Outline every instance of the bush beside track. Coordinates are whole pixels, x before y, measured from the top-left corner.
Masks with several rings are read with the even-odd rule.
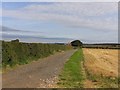
[[[40,58],[43,58],[55,53],[56,52],[64,51],[70,49],[71,47],[72,46],[62,45],[54,44],[50,44],[34,43],[28,43],[16,42],[12,42],[14,41],[8,42],[2,41],[2,67],[4,68],[8,67],[6,66],[12,67],[18,64],[18,65],[25,64],[29,63],[31,61],[36,60]]]

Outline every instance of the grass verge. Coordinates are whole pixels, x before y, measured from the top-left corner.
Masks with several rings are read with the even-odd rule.
[[[81,61],[83,61],[83,54],[82,49],[78,49],[70,58],[65,64],[64,69],[63,70],[59,76],[59,82],[57,83],[60,87],[73,88],[79,88],[83,87],[83,76],[81,64]]]

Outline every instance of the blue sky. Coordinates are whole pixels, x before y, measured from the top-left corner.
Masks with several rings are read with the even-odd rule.
[[[9,40],[13,39],[18,38],[22,41],[29,42],[69,42],[72,40],[78,39],[86,43],[99,43],[118,42],[118,22],[117,17],[118,13],[117,10],[118,8],[117,3],[79,3],[71,2],[73,3],[65,2],[54,3],[42,2],[40,3],[36,2],[37,3],[29,2],[15,2],[17,3],[11,2],[4,2],[1,9],[2,11],[2,16],[0,16],[0,19],[2,19],[2,25],[0,26],[5,26],[9,30],[1,32],[3,33],[3,39],[5,40]],[[20,32],[18,31],[16,30],[20,30]]]

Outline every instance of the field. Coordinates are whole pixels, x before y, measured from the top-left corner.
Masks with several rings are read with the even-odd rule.
[[[78,49],[71,57],[67,63],[66,61],[64,68],[59,77],[59,81],[58,84],[60,87],[79,88],[79,87],[82,88],[118,88],[118,77],[119,79],[118,72],[118,50],[116,49],[98,49],[85,48],[81,49]]]
[[[3,71],[7,69],[7,72],[3,73],[3,86],[6,87],[29,87],[34,88],[38,87],[43,88],[52,88],[56,87],[63,88],[118,88],[118,81],[120,78],[118,75],[118,59],[119,61],[118,53],[119,49],[105,49],[85,48],[79,48],[73,49],[71,46],[67,45],[49,44],[35,43],[31,43],[11,42],[3,42],[2,45],[2,61]],[[24,84],[23,82],[22,79],[25,79]],[[8,68],[9,68],[13,69],[9,71]],[[13,82],[11,84],[11,81],[15,81]],[[13,79],[12,75],[13,76],[15,77]],[[24,75],[20,75],[24,73]],[[35,83],[34,85],[31,83]]]
[[[115,88],[118,87],[118,50],[112,49],[83,49],[84,57],[85,61],[84,62],[84,66],[86,74],[87,81],[86,79],[85,83],[85,87],[90,88],[100,87],[104,87],[108,88],[113,87]]]

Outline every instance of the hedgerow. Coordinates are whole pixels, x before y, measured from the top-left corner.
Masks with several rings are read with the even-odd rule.
[[[2,64],[3,68],[6,68],[8,66],[13,67],[18,64],[19,65],[28,63],[33,60],[38,60],[39,58],[43,58],[55,53],[56,52],[64,51],[69,49],[72,47],[65,45],[51,44],[35,43],[30,43],[14,42],[8,42],[2,41]]]

